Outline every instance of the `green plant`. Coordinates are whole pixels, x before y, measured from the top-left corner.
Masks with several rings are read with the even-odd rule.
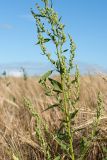
[[[103,100],[101,92],[98,93],[97,102],[96,111],[96,115],[93,121],[91,127],[92,125],[92,129],[91,132],[88,136],[89,137],[81,137],[81,147],[80,149],[81,151],[79,160],[83,160],[86,159],[86,154],[87,156],[88,152],[90,149],[93,143],[97,142],[98,138],[100,138],[99,135],[100,128],[99,127],[101,116],[102,118],[103,109],[104,105],[103,107]]]
[[[70,49],[64,48],[64,44],[66,44],[66,38],[67,38],[64,31],[65,26],[61,22],[61,18],[59,18],[57,13],[53,10],[52,5],[53,4],[49,5],[49,1],[47,0],[43,0],[45,6],[46,7],[42,8],[37,4],[36,5],[39,12],[40,13],[36,14],[32,11],[33,16],[36,20],[37,30],[38,36],[38,40],[37,44],[39,44],[43,53],[54,66],[56,71],[58,72],[60,77],[60,81],[58,81],[52,78],[50,78],[50,76],[53,72],[53,70],[48,71],[47,73],[43,75],[39,82],[45,87],[46,91],[46,95],[50,96],[54,96],[56,100],[56,103],[48,107],[47,109],[50,109],[56,107],[62,112],[63,117],[61,121],[61,125],[58,132],[57,133],[57,137],[56,137],[58,142],[61,146],[63,150],[65,150],[69,157],[73,160],[75,159],[74,155],[73,142],[73,136],[75,132],[73,125],[74,125],[74,119],[78,112],[78,110],[76,107],[76,103],[78,102],[79,98],[79,72],[77,66],[73,81],[72,79],[71,81],[71,72],[74,67],[73,64],[74,57],[75,55],[75,51],[76,47],[73,41],[71,36],[69,34],[68,36],[70,43]],[[45,44],[49,42],[52,42],[55,48],[55,51],[56,59],[52,59],[53,55],[48,51],[46,46]],[[46,23],[48,23],[49,28],[48,30],[46,26],[45,28],[44,19]],[[70,55],[66,54],[69,50]],[[47,84],[47,81],[49,81],[50,85]],[[73,94],[74,96],[75,97],[71,98]],[[72,91],[72,85],[74,89]]]
[[[79,100],[79,86],[80,88],[79,77],[80,77],[78,68],[77,66],[75,67],[73,62],[74,60],[76,47],[74,42],[72,38],[68,33],[67,37],[64,30],[65,29],[65,25],[61,23],[61,17],[58,17],[58,15],[52,7],[52,1],[46,0],[41,0],[44,4],[43,8],[36,4],[37,10],[38,8],[38,13],[35,13],[32,9],[31,11],[36,21],[37,32],[38,40],[37,45],[40,45],[43,55],[45,55],[50,62],[54,66],[54,70],[50,70],[43,75],[39,81],[39,83],[41,83],[45,89],[45,93],[47,96],[54,97],[56,102],[52,105],[48,106],[45,111],[50,109],[57,108],[62,114],[62,119],[60,119],[60,125],[54,137],[55,140],[61,148],[61,149],[65,155],[66,159],[68,159],[75,160],[74,143],[74,136],[75,134],[78,130],[74,128],[75,124],[76,117],[78,114],[79,108],[78,110],[77,104]],[[99,102],[98,105],[97,111],[97,115],[95,120],[93,123],[93,127],[91,135],[87,138],[83,137],[83,151],[79,157],[79,159],[83,160],[84,159],[91,144],[89,141],[93,142],[93,140],[97,135],[96,136],[97,131],[97,127],[98,127],[101,114],[101,102]],[[58,72],[59,76],[59,80],[58,80],[51,76],[54,72]],[[49,46],[49,44],[53,45],[53,51],[49,50],[48,44]],[[66,44],[68,38],[69,42],[69,48],[66,48],[67,42]],[[55,158],[58,159],[63,159],[61,158],[63,157],[59,156]],[[98,100],[101,101],[100,97],[99,95]],[[75,74],[74,71],[74,67],[75,69]],[[72,74],[72,79],[71,76],[71,72]]]
[[[105,158],[103,158],[103,160],[107,160],[107,147],[104,147],[103,145],[102,150],[103,148],[103,153],[105,154]]]
[[[47,125],[43,122],[42,118],[40,118],[39,114],[35,111],[32,105],[32,104],[29,99],[25,98],[24,99],[25,108],[26,106],[27,108],[33,116],[35,119],[35,124],[36,122],[35,127],[35,135],[39,143],[41,151],[44,155],[44,157],[46,160],[50,160],[51,158],[49,145],[48,144],[44,134],[44,130],[46,131],[48,130]]]
[[[57,152],[57,155],[53,155],[55,154],[51,152],[53,152],[50,147],[50,142],[51,144],[53,140],[54,142],[54,138],[55,138],[53,133],[51,133],[47,124],[40,116],[35,110],[31,102],[28,98],[24,98],[24,104],[25,106],[31,114],[35,119],[35,134],[36,140],[37,140],[40,147],[39,149],[41,156],[42,154],[42,159],[47,160],[60,160],[61,156],[60,158],[60,154],[59,156]],[[55,141],[56,143],[56,140]]]

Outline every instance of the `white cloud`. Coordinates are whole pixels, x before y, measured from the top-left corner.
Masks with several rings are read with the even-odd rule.
[[[9,30],[13,28],[14,27],[10,24],[0,24],[0,29],[4,29]]]

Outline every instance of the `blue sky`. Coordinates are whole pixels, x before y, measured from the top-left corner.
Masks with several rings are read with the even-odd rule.
[[[59,14],[63,19],[63,21],[66,25],[66,31],[70,33],[73,37],[77,47],[76,56],[76,61],[87,64],[98,65],[104,68],[107,68],[107,0],[54,0],[54,7]],[[30,8],[34,8],[36,2],[41,4],[41,0],[17,0],[19,1],[11,0],[1,0],[0,7],[0,63],[33,62],[38,63],[45,62],[46,64],[46,59],[41,56],[39,47],[35,46],[36,40],[36,31],[35,22],[30,13]]]

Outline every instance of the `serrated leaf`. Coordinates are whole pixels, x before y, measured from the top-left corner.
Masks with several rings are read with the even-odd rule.
[[[53,70],[49,70],[51,71],[46,72],[41,78],[39,81],[39,83],[43,83],[41,82],[46,81],[47,78],[52,74]]]
[[[48,78],[51,83],[53,87],[53,89],[54,91],[62,93],[62,87],[61,83],[53,79],[49,78]]]
[[[78,110],[73,111],[75,112],[70,113],[70,119],[73,119],[76,115],[78,112]]]
[[[48,105],[50,106],[43,111],[43,112],[48,110],[59,106],[59,104],[56,104],[52,105]]]

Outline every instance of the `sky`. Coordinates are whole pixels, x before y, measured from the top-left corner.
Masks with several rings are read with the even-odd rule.
[[[53,4],[54,8],[62,18],[64,24],[66,24],[66,32],[71,34],[75,42],[77,47],[76,54],[76,60],[81,63],[93,65],[100,66],[107,69],[107,0],[53,0]],[[36,30],[35,21],[32,16],[30,10],[32,7],[35,11],[35,3],[39,3],[41,6],[41,0],[0,0],[0,64],[9,63],[19,63],[32,62],[36,64],[39,63],[47,63],[46,59],[40,54],[41,52],[40,47],[35,45],[37,39],[37,35]]]

